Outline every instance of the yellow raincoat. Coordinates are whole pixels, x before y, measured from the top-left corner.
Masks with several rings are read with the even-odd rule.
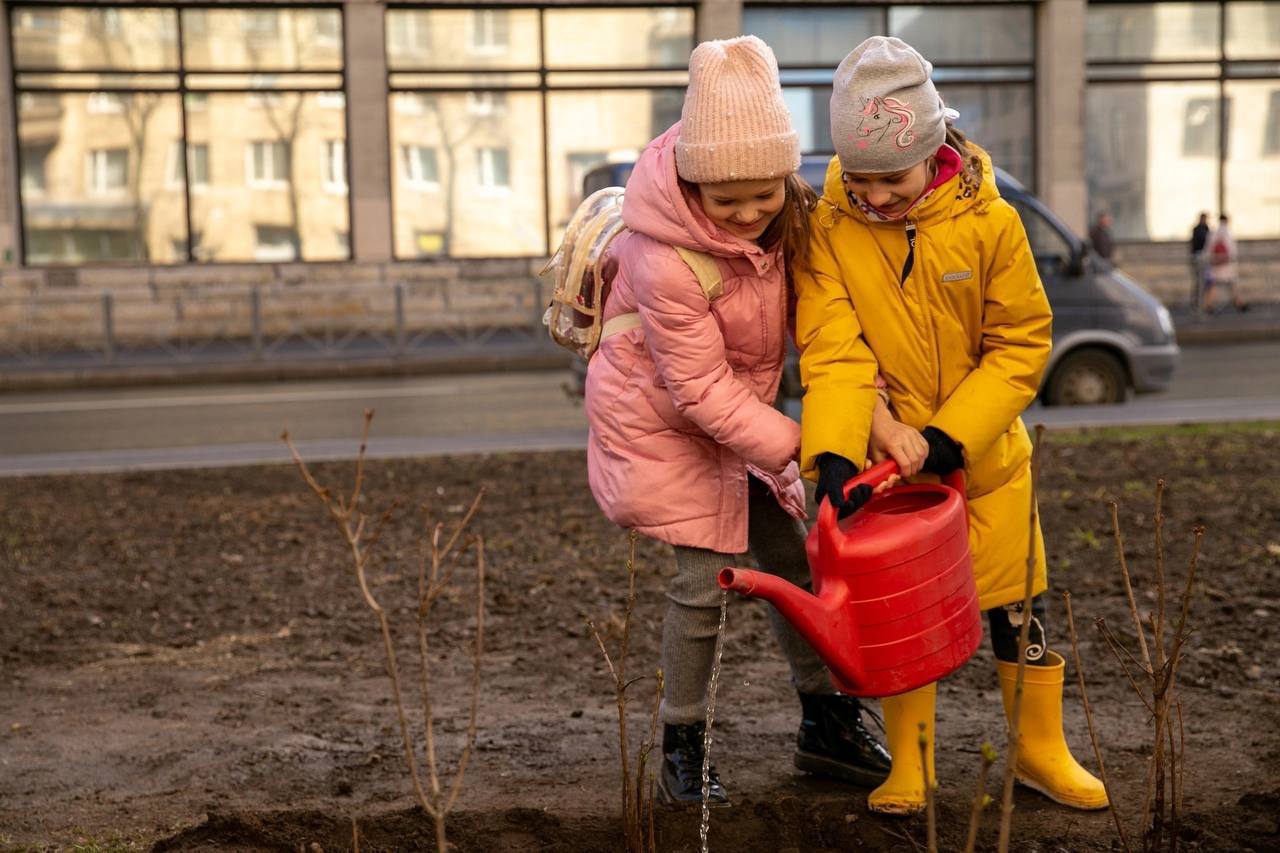
[[[1051,349],[1051,312],[1019,215],[998,195],[989,158],[981,151],[983,173],[979,186],[961,173],[938,187],[906,217],[918,226],[913,265],[903,284],[898,284],[909,250],[904,221],[874,222],[846,197],[838,158],[828,167],[823,197],[812,215],[811,269],[797,274],[797,336],[804,393],[802,424],[801,470],[816,479],[816,456],[834,452],[862,467],[866,459],[877,372],[884,377],[897,419],[919,430],[934,425],[960,444],[964,450],[970,518],[970,542],[982,610],[1023,600],[1031,510],[1030,441],[1020,415],[1035,395]],[[1035,594],[1046,588],[1043,540],[1037,524]]]

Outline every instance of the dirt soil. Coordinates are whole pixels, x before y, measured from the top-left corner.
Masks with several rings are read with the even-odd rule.
[[[336,532],[293,468],[278,467],[0,480],[0,850],[347,851],[357,821],[363,851],[434,850],[433,824],[414,808],[374,617],[364,605]],[[1176,587],[1184,579],[1194,524],[1207,527],[1191,621],[1196,626],[1180,676],[1187,742],[1183,850],[1280,850],[1280,454],[1280,428],[1049,434],[1040,487],[1054,592],[1071,590],[1090,694],[1117,797],[1130,821],[1137,820],[1148,740],[1145,715],[1092,624],[1100,616],[1132,641],[1105,502],[1118,499],[1141,607],[1154,607],[1153,483],[1166,477],[1167,569]],[[406,686],[416,685],[416,644],[410,629],[422,503],[433,517],[456,521],[481,485],[489,489],[474,529],[484,535],[489,568],[479,740],[447,832],[460,851],[620,850],[616,713],[611,682],[583,619],[596,619],[615,643],[625,600],[627,536],[600,517],[587,489],[581,452],[369,463],[365,506],[377,512],[399,496],[407,505],[384,535],[371,589],[393,615]],[[716,851],[909,850],[924,842],[924,820],[886,820],[867,813],[864,790],[805,777],[790,765],[798,708],[760,603],[735,600],[730,612],[714,754],[735,806],[713,812],[709,846]],[[937,765],[942,850],[961,849],[984,739],[1004,748],[999,691],[986,645],[940,688]],[[470,554],[432,627],[439,750],[451,766],[465,733],[470,667],[465,647],[475,628]],[[1021,788],[1017,791],[1013,848],[1022,851],[1113,851],[1115,832],[1108,812],[1075,813]],[[629,673],[653,673],[671,561],[668,548],[643,540]],[[697,812],[659,810],[662,850],[698,850]],[[1075,683],[1067,689],[1067,727],[1075,755],[1095,767]],[[632,734],[646,727],[652,681],[636,686]],[[1058,650],[1069,650],[1062,601],[1053,595],[1050,631]],[[335,463],[315,467],[324,482],[347,485],[353,468]],[[986,815],[979,849],[994,849],[997,815]],[[419,703],[409,700],[411,721],[420,726]]]

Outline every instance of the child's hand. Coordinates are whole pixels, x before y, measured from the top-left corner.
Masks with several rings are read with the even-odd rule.
[[[873,464],[891,458],[899,465],[901,477],[909,477],[921,471],[929,452],[929,444],[919,431],[896,420],[882,401],[878,401],[872,420],[868,451],[868,455]]]
[[[902,477],[897,474],[896,474],[890,476],[873,490],[873,494],[879,494],[896,486],[902,481]]]

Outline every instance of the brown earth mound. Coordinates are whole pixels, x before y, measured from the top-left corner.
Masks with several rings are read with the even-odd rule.
[[[362,851],[433,850],[433,824],[413,807],[374,619],[361,600],[336,532],[294,469],[283,467],[2,480],[0,493],[0,849],[279,851],[350,849],[352,819],[360,826]],[[1272,428],[1049,435],[1040,490],[1053,588],[1071,590],[1092,703],[1119,800],[1132,818],[1141,797],[1147,739],[1143,712],[1091,622],[1100,615],[1132,641],[1111,538],[1107,499],[1120,500],[1129,562],[1140,590],[1149,590],[1153,567],[1152,504],[1156,476],[1166,478],[1167,571],[1183,579],[1194,524],[1207,526],[1188,657],[1181,671],[1187,745],[1185,850],[1280,850],[1280,630],[1280,457]],[[582,453],[557,453],[369,463],[366,501],[372,512],[399,496],[441,518],[456,521],[481,485],[489,490],[474,528],[486,538],[489,582],[480,735],[448,833],[460,851],[620,850],[615,711],[609,677],[583,620],[590,616],[616,640],[625,598],[626,536],[601,518],[586,488]],[[736,806],[712,813],[711,850],[907,850],[924,841],[923,821],[885,821],[866,812],[864,790],[801,776],[789,763],[799,711],[760,604],[736,600],[731,607],[713,753]],[[984,739],[1003,747],[1003,724],[990,651],[985,648],[940,688],[937,751],[942,849],[961,846]],[[433,630],[440,749],[450,766],[465,735],[470,669],[464,646],[474,628],[468,554],[456,595],[440,602]],[[1015,850],[1112,850],[1115,831],[1108,813],[1074,813],[1021,788],[1015,797]],[[372,579],[374,592],[395,615],[401,666],[414,684],[411,602],[421,515],[410,508],[388,529]],[[671,560],[665,547],[643,541],[630,673],[653,672]],[[661,810],[657,818],[664,851],[698,849],[697,813]],[[1093,766],[1077,689],[1068,684],[1068,736],[1078,757]],[[1067,648],[1064,611],[1055,595],[1049,632],[1059,651]],[[349,483],[351,465],[329,464],[315,469],[324,483]],[[633,733],[646,727],[650,689],[635,690]],[[994,847],[996,815],[986,815],[980,848]]]

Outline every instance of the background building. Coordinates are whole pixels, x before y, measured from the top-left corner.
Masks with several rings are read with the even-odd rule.
[[[774,46],[787,99],[807,153],[830,152],[828,102],[833,68],[850,49],[872,33],[899,35],[933,59],[940,93],[961,115],[959,125],[1080,233],[1099,209],[1112,212],[1125,266],[1137,265],[1156,286],[1164,275],[1185,281],[1185,240],[1199,212],[1227,211],[1254,258],[1280,254],[1280,2],[962,2],[825,4],[705,0],[700,4],[409,5],[352,0],[340,5],[306,3],[236,4],[4,3],[0,49],[0,275],[32,287],[84,283],[105,270],[162,271],[166,281],[294,277],[337,264],[352,282],[384,278],[387,269],[423,266],[463,284],[478,270],[526,276],[549,251],[579,199],[582,174],[598,163],[629,158],[679,117],[688,53],[699,40],[753,32]]]

